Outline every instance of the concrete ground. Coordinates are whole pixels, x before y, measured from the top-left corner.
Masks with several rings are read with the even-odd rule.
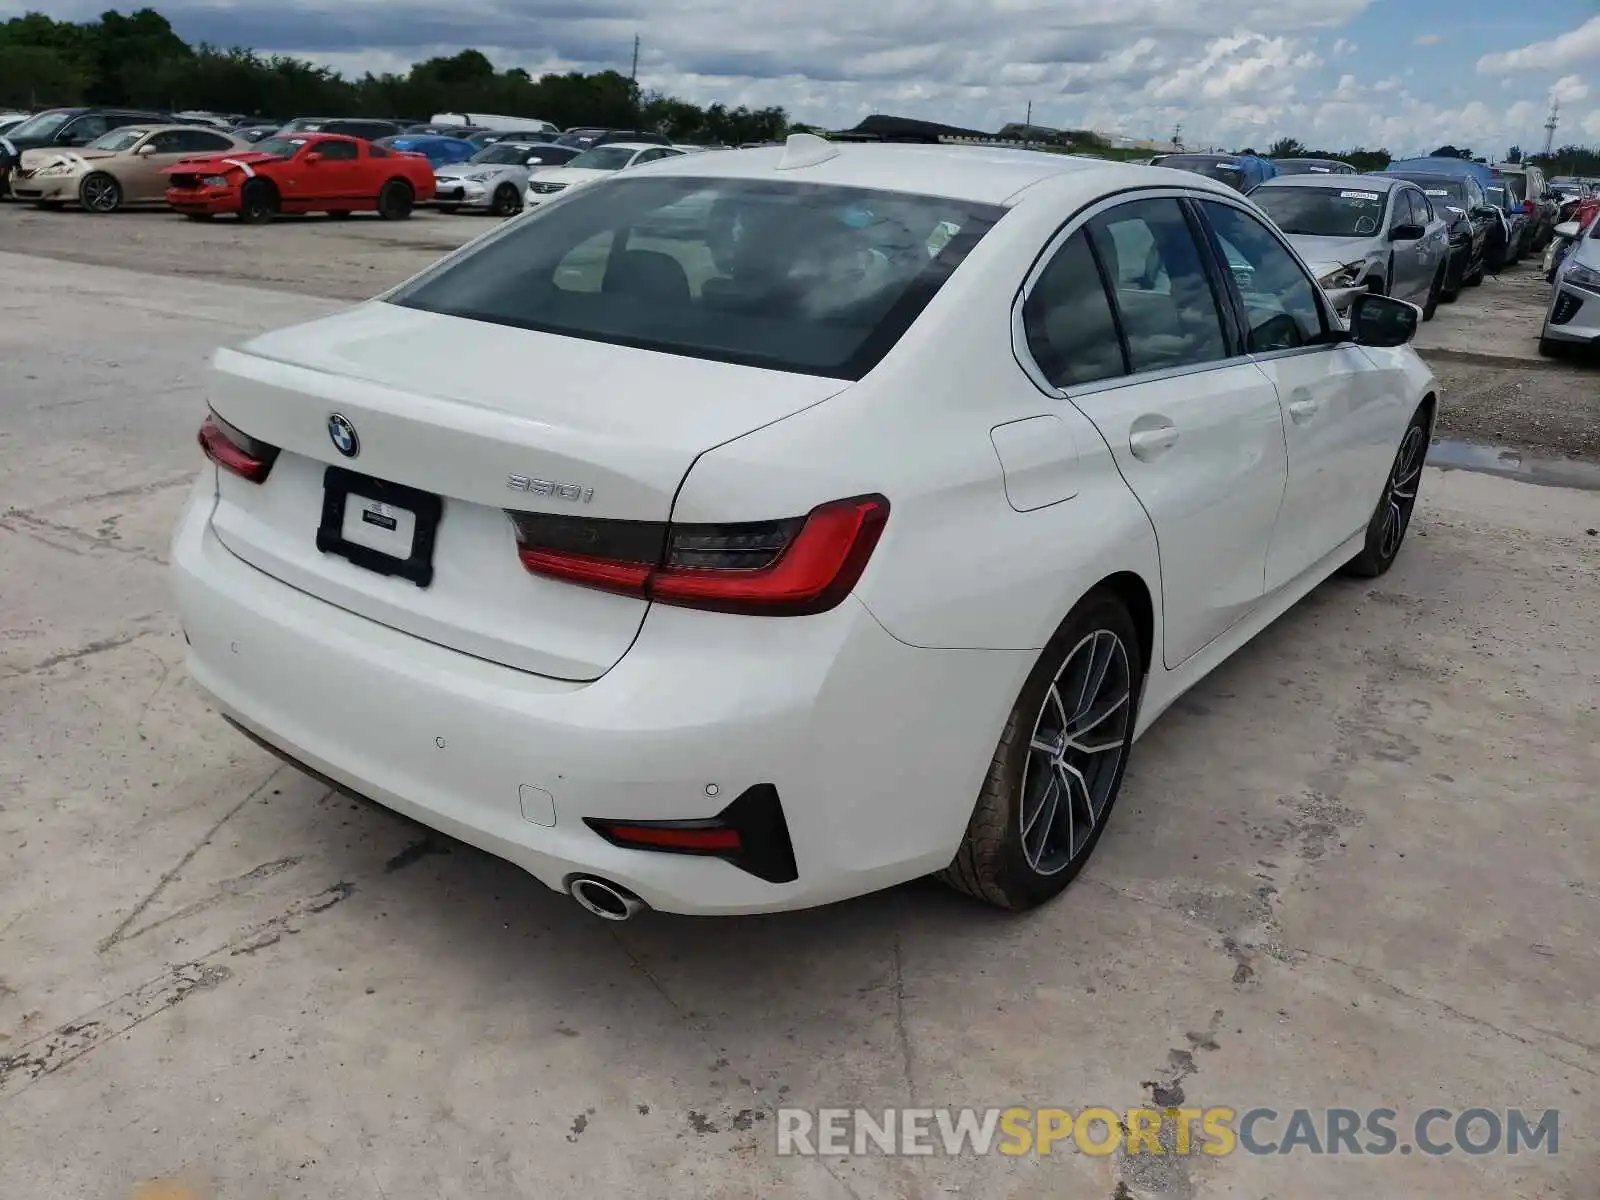
[[[1600,812],[1594,807],[1600,496],[1430,469],[1406,551],[1383,580],[1328,582],[1163,716],[1137,748],[1117,813],[1088,871],[1059,902],[1021,918],[993,913],[927,882],[814,912],[716,922],[649,915],[620,928],[600,923],[508,865],[327,790],[271,759],[225,727],[187,683],[165,578],[166,539],[197,463],[203,364],[213,345],[330,310],[332,302],[278,290],[0,254],[0,577],[0,1195],[123,1200],[157,1180],[174,1196],[405,1200],[452,1196],[1059,1200],[1390,1196],[1592,1198],[1599,1160]],[[1381,1158],[1252,1157],[776,1158],[772,1125],[779,1106],[1131,1105],[1225,1106],[1560,1109],[1559,1154]],[[352,221],[347,280],[370,251],[376,278],[405,270],[368,243],[390,229]],[[21,236],[0,218],[0,248]]]

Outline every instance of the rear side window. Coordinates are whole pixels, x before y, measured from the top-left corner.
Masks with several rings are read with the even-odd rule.
[[[1198,246],[1179,203],[1173,199],[1152,199],[1123,204],[1093,219],[1089,226],[1094,245],[1114,290],[1115,301],[1126,340],[1131,372],[1142,373],[1210,363],[1229,357],[1219,304]]]
[[[846,379],[859,379],[890,350],[1004,210],[927,196],[763,180],[617,177],[560,199],[417,279],[391,299],[399,305],[475,320],[679,354]]]
[[[357,144],[353,142],[337,140],[326,140],[313,145],[313,150],[319,153],[323,159],[331,161],[355,160],[359,155],[359,150]]]
[[[1125,375],[1127,368],[1111,305],[1085,231],[1081,230],[1070,237],[1040,275],[1023,306],[1024,331],[1030,353],[1049,383],[1061,388]]]

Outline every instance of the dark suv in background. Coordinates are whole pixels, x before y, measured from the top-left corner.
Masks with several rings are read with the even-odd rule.
[[[177,124],[168,113],[137,109],[75,107],[45,110],[16,125],[0,139],[0,197],[10,197],[9,179],[24,150],[34,149],[81,147],[118,127],[146,123]]]
[[[658,133],[630,130],[578,127],[566,131],[556,140],[556,144],[582,150],[619,142],[632,142],[659,145],[672,145],[670,139]]]
[[[324,133],[364,139],[372,141],[399,135],[404,127],[404,123],[391,120],[363,118],[339,118],[301,117],[292,120],[278,131],[286,135],[296,133]]]

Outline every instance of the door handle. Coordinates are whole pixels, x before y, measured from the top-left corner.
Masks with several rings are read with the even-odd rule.
[[[1129,436],[1129,448],[1133,456],[1140,461],[1151,461],[1167,451],[1178,441],[1179,430],[1169,422],[1147,427],[1137,422]],[[1141,418],[1141,422],[1150,420],[1150,418]]]
[[[1287,407],[1291,419],[1297,423],[1303,423],[1313,418],[1320,409],[1320,404],[1317,400],[1310,398],[1302,398],[1291,401]]]

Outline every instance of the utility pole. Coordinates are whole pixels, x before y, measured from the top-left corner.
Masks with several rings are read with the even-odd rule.
[[[637,82],[637,74],[640,45],[640,36],[636,34],[633,43],[632,65],[630,71],[630,88],[634,119],[633,124],[637,129],[641,115],[641,99]]]
[[[1544,155],[1547,160],[1552,150],[1555,133],[1559,123],[1559,101],[1552,96],[1550,112],[1544,127],[1546,131],[1546,138],[1544,146]]]
[[[1172,143],[1175,150],[1183,150],[1182,133],[1183,127],[1181,121],[1175,125],[1172,139]]]
[[[1024,148],[1031,148],[1032,136],[1032,124],[1031,120],[1032,106],[1031,98],[1027,103],[1025,116],[1024,129]]]

